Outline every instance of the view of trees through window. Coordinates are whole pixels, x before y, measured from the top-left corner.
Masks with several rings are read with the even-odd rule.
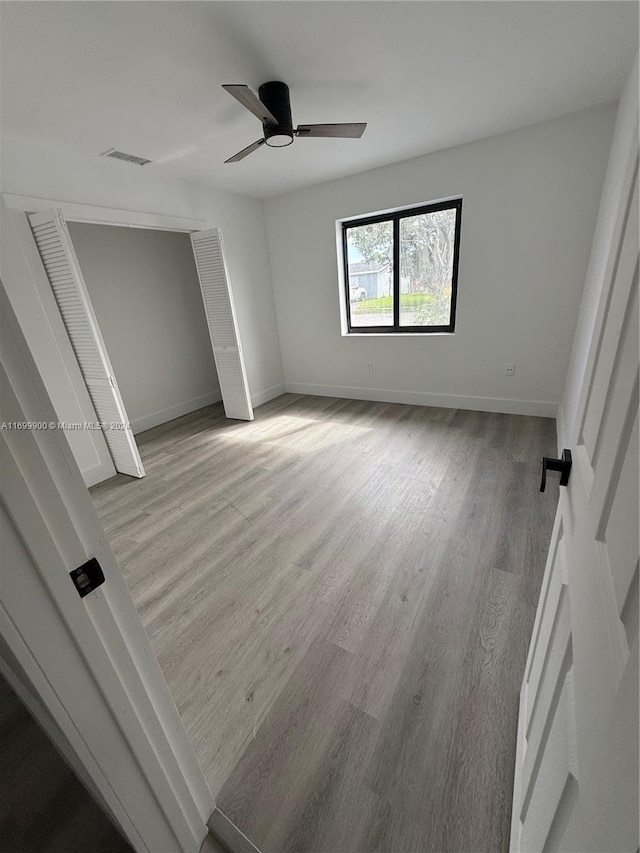
[[[353,326],[386,326],[393,325],[393,295],[392,276],[393,254],[393,222],[386,221],[348,228],[347,241],[351,311],[351,321]]]
[[[350,322],[351,328],[387,328],[392,331],[407,329],[419,330],[434,327],[449,327],[451,323],[456,245],[456,224],[461,202],[454,202],[449,206],[417,213],[403,211],[382,221],[345,223]],[[394,270],[394,219],[397,223],[399,270]],[[398,300],[397,325],[394,321],[394,303]]]

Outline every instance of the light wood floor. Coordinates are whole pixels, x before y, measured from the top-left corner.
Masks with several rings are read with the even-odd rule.
[[[139,481],[121,475],[91,491],[219,808],[265,853],[495,853],[507,850],[519,690],[557,498],[557,486],[538,493],[540,456],[556,455],[554,422],[549,419],[289,395],[258,408],[254,423],[227,422],[219,404],[137,436],[147,476]]]

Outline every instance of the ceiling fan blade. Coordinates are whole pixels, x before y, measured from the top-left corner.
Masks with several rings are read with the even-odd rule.
[[[278,121],[257,96],[247,85],[241,84],[223,84],[221,87],[234,97],[247,109],[262,121],[277,125]]]
[[[295,132],[298,137],[322,137],[345,138],[358,138],[362,136],[367,125],[366,123],[339,123],[337,124],[323,124],[299,125]]]
[[[243,159],[264,144],[265,140],[266,139],[262,138],[243,149],[239,152],[230,158],[223,162],[227,163],[237,162]]]

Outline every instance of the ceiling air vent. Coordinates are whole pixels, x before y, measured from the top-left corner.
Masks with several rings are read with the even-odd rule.
[[[151,160],[117,150],[112,148],[102,153],[100,156],[104,156],[137,165],[143,166],[151,162]]]

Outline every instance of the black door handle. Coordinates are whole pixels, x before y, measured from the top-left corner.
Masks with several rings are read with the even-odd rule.
[[[567,486],[572,465],[572,457],[570,449],[564,449],[562,453],[562,457],[559,459],[547,457],[543,457],[542,462],[542,473],[540,489],[541,493],[545,491],[547,470],[559,471],[561,473],[559,486]]]

